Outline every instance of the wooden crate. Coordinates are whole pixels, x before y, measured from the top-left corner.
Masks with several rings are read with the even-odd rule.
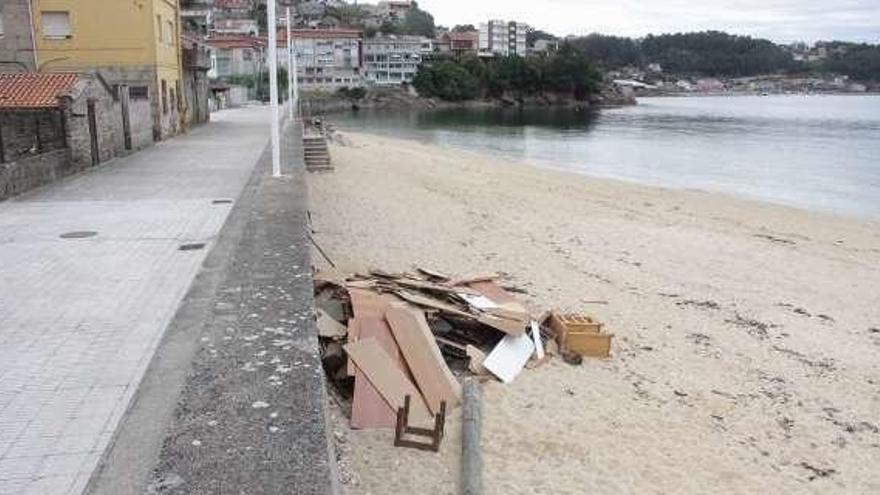
[[[561,321],[567,328],[569,333],[601,333],[602,327],[603,325],[589,316],[574,314],[566,314],[559,317]]]
[[[566,339],[568,349],[583,356],[588,357],[606,358],[610,356],[610,350],[613,334],[606,334],[592,331],[578,332],[569,331]]]

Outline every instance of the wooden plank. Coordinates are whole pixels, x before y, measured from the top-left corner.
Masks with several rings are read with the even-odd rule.
[[[454,280],[448,283],[448,285],[453,286],[466,285],[470,285],[474,283],[491,282],[498,279],[499,275],[495,273],[487,273],[459,279]]]
[[[352,309],[355,317],[360,319],[373,317],[383,319],[385,312],[391,303],[396,302],[396,299],[390,296],[362,289],[349,288],[349,295],[351,299]]]
[[[498,344],[484,361],[483,366],[504,383],[511,383],[523,368],[531,356],[534,351],[534,344],[530,336],[523,334],[518,336],[508,335]]]
[[[396,292],[395,294],[405,301],[421,306],[439,310],[450,314],[467,318],[473,319],[476,317],[470,313],[461,310],[451,305],[437,299],[406,291],[401,290]]]
[[[386,312],[386,319],[417,384],[424,397],[431,412],[435,414],[439,413],[441,401],[445,401],[450,409],[461,403],[461,386],[452,374],[445,362],[432,334],[422,311],[410,307],[404,304],[394,304]]]
[[[367,378],[366,374],[356,369],[355,376],[354,393],[350,423],[352,429],[394,429],[396,424],[396,412]]]
[[[538,360],[544,360],[545,354],[543,344],[538,323],[532,320],[530,326],[532,333],[532,337],[535,348],[535,355]]]
[[[447,275],[438,271],[424,267],[417,267],[416,270],[430,277],[443,281],[449,281],[450,277]]]
[[[525,321],[511,320],[506,319],[484,314],[475,319],[480,322],[495,329],[508,334],[516,336],[524,335],[527,323]]]
[[[427,407],[421,395],[416,387],[399,368],[392,358],[386,353],[374,338],[367,338],[345,346],[345,350],[354,361],[359,370],[365,374],[370,383],[374,386],[389,405],[395,410],[404,406],[404,397],[408,395],[412,396],[410,413],[414,421],[423,422],[430,418]]]
[[[395,428],[396,412],[367,378],[365,374],[354,365],[352,360],[348,360],[352,364],[355,381],[354,395],[352,405],[351,426],[356,429],[381,428]],[[406,373],[406,367],[399,349],[385,321],[377,318],[367,318],[360,320],[355,319],[359,332],[359,338],[365,339],[369,338],[374,339],[382,348],[398,365]]]
[[[467,286],[477,291],[481,294],[490,299],[498,304],[513,303],[520,303],[512,294],[505,290],[492,280],[486,281],[476,281],[468,283]]]

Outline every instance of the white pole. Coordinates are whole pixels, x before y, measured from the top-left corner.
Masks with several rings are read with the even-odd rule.
[[[293,46],[291,54],[292,61],[293,83],[293,96],[292,96],[297,116],[299,115],[299,99],[298,76],[298,58],[295,49],[295,45],[291,45]]]
[[[287,87],[288,91],[288,117],[290,121],[293,121],[294,112],[293,85],[292,87],[293,75],[293,65],[292,61],[293,57],[293,53],[291,33],[291,11],[289,5],[286,9],[287,45],[287,61],[288,59],[287,67],[288,83]]]
[[[271,131],[273,176],[276,177],[281,177],[280,155],[280,135],[278,97],[277,62],[277,40],[276,7],[276,0],[269,0],[267,3],[267,26],[269,38],[268,54],[269,60],[269,71],[271,118]]]

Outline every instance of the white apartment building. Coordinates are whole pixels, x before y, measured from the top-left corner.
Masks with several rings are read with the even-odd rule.
[[[381,85],[397,85],[411,82],[415,76],[424,57],[429,56],[433,53],[433,39],[417,36],[382,36],[364,40],[364,74],[366,79],[370,84]]]
[[[345,86],[351,87],[362,86],[364,82],[362,71],[362,52],[363,34],[360,30],[338,29],[298,29],[292,31],[293,50],[297,58],[297,66],[300,87],[304,89],[326,89],[331,90]],[[278,49],[277,53],[279,66],[287,68],[288,62],[286,31],[280,31],[278,38]]]
[[[484,56],[518,56],[525,57],[527,53],[527,42],[526,37],[527,25],[521,22],[497,20],[492,20],[480,24],[479,33],[479,55]]]

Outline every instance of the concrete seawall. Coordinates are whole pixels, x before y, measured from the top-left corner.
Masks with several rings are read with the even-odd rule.
[[[314,321],[306,187],[299,129],[288,124],[283,133],[282,160],[285,178],[271,178],[271,156],[265,151],[163,339],[134,400],[87,491],[95,494],[158,493],[271,493],[328,494],[337,492],[334,460],[330,450],[325,412],[325,385],[318,352]]]

